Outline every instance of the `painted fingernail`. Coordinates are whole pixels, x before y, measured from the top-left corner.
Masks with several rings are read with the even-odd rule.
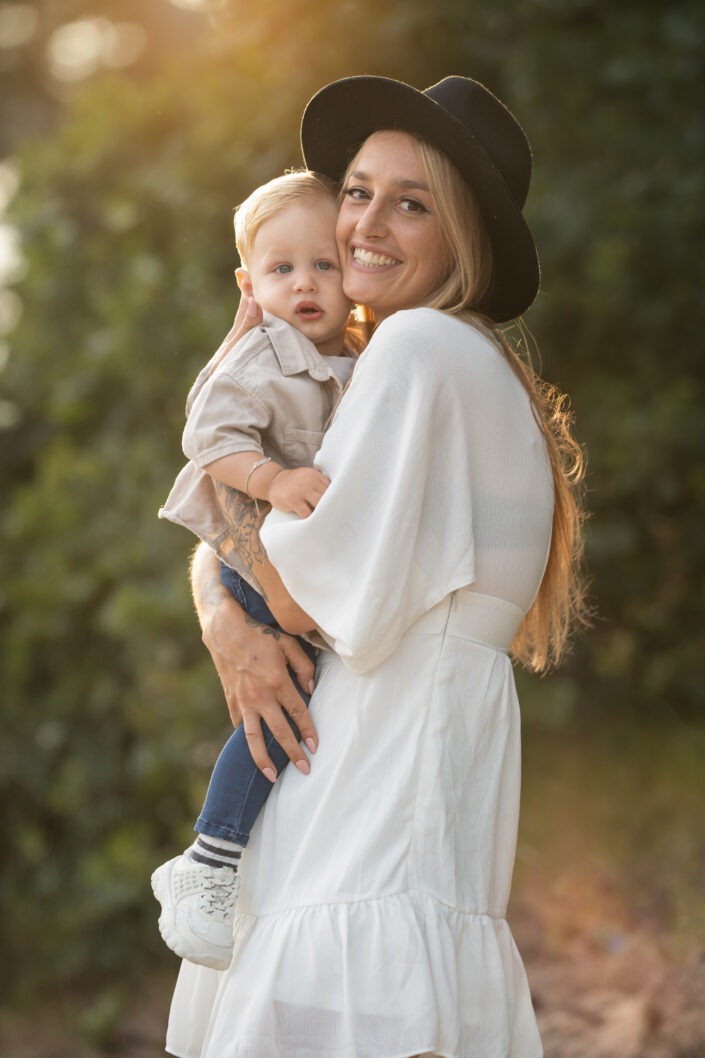
[[[314,739],[309,737],[304,740],[307,747],[312,754],[316,754],[316,745]]]
[[[307,760],[299,760],[296,762],[296,766],[303,774],[308,775],[310,772],[310,766]]]
[[[274,769],[268,767],[268,768],[263,769],[263,774],[271,783],[275,782],[277,777]]]
[[[311,679],[308,685],[308,689],[310,694],[313,694],[314,688],[314,683],[313,679]]]

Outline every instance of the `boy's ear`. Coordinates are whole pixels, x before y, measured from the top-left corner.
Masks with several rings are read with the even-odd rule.
[[[243,295],[249,298],[253,297],[253,287],[249,273],[245,268],[240,267],[236,269],[235,273],[238,285]]]

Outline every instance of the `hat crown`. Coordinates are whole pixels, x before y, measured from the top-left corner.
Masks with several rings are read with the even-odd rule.
[[[523,207],[528,193],[532,164],[531,150],[527,139],[520,125],[501,101],[479,82],[460,76],[448,76],[422,93],[441,107],[473,136],[491,159],[511,193],[519,208]]]

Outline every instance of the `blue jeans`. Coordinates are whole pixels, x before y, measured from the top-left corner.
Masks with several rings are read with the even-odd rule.
[[[242,726],[235,730],[222,750],[214,768],[202,810],[194,829],[202,834],[226,839],[245,846],[249,839],[251,829],[271,790],[273,785],[259,770],[252,758]],[[263,598],[232,569],[221,562],[220,573],[221,581],[250,616],[265,625],[278,628],[276,621]],[[261,721],[266,749],[279,775],[290,759],[274,737],[265,723]],[[316,650],[308,643],[297,636],[298,641],[311,660],[315,660]],[[300,687],[292,669],[287,669],[304,702],[308,705],[309,697]],[[298,740],[300,734],[294,722],[287,716],[288,721]]]

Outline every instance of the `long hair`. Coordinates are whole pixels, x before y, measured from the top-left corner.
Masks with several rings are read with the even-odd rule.
[[[543,381],[533,368],[523,325],[518,323],[523,342],[514,345],[498,324],[477,309],[494,281],[491,245],[479,207],[470,187],[450,159],[420,137],[413,136],[436,209],[441,230],[449,249],[448,271],[421,304],[463,318],[489,332],[527,393],[548,449],[554,488],[554,507],[551,544],[547,563],[539,590],[512,643],[511,656],[531,671],[542,673],[559,663],[567,651],[571,631],[589,624],[589,609],[586,602],[586,585],[582,567],[583,547],[585,455],[572,433],[573,417],[567,398],[558,388]],[[351,163],[343,183],[356,164],[357,157]]]

